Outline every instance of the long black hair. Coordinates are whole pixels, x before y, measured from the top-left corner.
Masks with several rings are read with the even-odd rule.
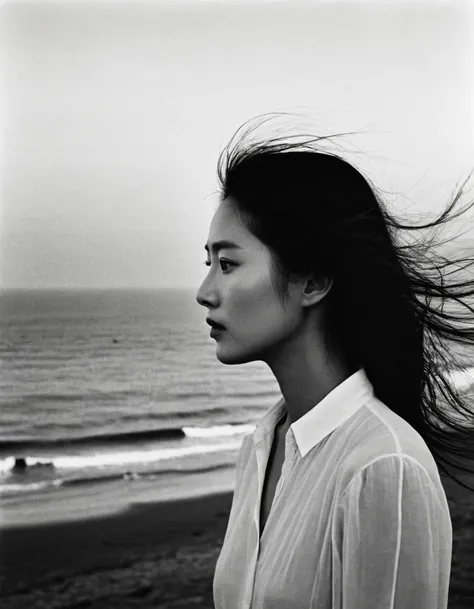
[[[221,202],[230,197],[235,211],[246,227],[268,247],[274,263],[275,283],[283,302],[288,295],[288,283],[311,272],[332,277],[333,283],[327,297],[326,333],[345,346],[353,361],[360,362],[373,386],[377,397],[418,431],[429,447],[440,469],[463,486],[473,491],[456,476],[451,468],[472,472],[467,463],[461,464],[460,457],[474,460],[474,415],[466,397],[449,378],[449,372],[468,366],[467,350],[474,347],[474,288],[473,257],[450,258],[436,250],[449,241],[436,241],[438,229],[473,206],[452,213],[464,193],[465,181],[441,215],[431,222],[416,225],[402,224],[387,209],[379,192],[361,172],[336,153],[324,151],[321,147],[327,136],[282,136],[250,140],[251,136],[268,118],[255,119],[242,125],[219,155],[218,168]],[[404,242],[404,235],[432,229],[413,242]],[[455,345],[463,345],[464,353],[455,350]]]

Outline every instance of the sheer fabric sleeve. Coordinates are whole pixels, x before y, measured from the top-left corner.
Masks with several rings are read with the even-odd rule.
[[[448,506],[441,483],[435,483],[424,468],[412,458],[402,455],[380,457],[357,473],[343,493],[337,509],[333,537],[340,575],[334,585],[341,586],[335,595],[341,602],[337,604],[343,609],[446,609],[447,605],[451,562],[452,530]]]

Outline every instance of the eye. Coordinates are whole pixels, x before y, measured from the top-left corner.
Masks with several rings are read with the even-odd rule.
[[[228,269],[222,268],[223,263],[224,265],[228,265],[228,267],[232,265],[233,264],[224,259],[220,259],[219,261],[221,264],[221,268],[224,272],[229,269],[227,268]]]
[[[227,268],[222,268],[223,263],[225,265],[232,266],[233,263],[222,258],[219,261],[221,265],[221,269],[225,272],[229,269]],[[203,263],[207,266],[211,266],[211,262],[210,261],[206,261]]]

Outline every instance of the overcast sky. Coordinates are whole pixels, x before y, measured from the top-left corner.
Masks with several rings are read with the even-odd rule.
[[[219,151],[240,124],[258,114],[282,110],[304,112],[319,132],[356,130],[365,132],[349,141],[365,154],[351,159],[379,185],[400,211],[439,211],[458,183],[474,167],[473,114],[473,12],[471,3],[383,2],[364,3],[259,1],[250,2],[76,1],[45,2],[7,2],[2,4],[2,113],[1,252],[0,285],[4,287],[81,287],[198,286],[206,273],[204,246],[216,199],[216,163]]]

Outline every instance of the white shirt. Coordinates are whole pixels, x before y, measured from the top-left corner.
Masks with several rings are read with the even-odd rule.
[[[361,369],[338,386],[287,430],[285,441],[285,458],[272,506],[260,540],[260,506],[266,467],[276,424],[287,413],[283,397],[267,411],[252,433],[244,438],[237,460],[235,489],[224,542],[216,566],[213,584],[215,609],[382,609],[446,609],[451,566],[452,528],[448,504],[435,461],[422,437],[404,420],[375,397],[373,387]]]

